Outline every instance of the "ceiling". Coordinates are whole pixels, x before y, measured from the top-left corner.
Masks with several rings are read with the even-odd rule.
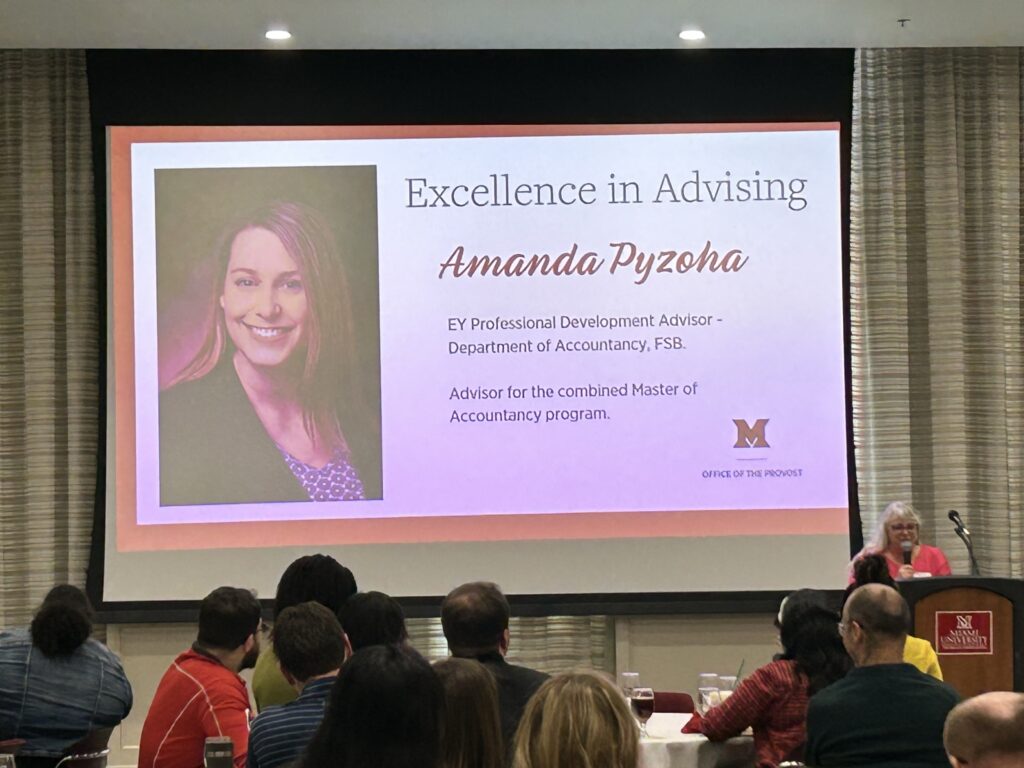
[[[1024,46],[1024,0],[619,0],[0,0],[0,48],[153,48],[254,49],[282,47],[316,49],[487,49],[524,48],[645,49],[694,47],[681,42],[676,35],[685,24],[701,27],[709,37],[695,47],[736,48],[812,47]],[[292,42],[272,45],[262,37],[269,25],[282,25],[294,33]],[[909,19],[902,27],[896,20]]]

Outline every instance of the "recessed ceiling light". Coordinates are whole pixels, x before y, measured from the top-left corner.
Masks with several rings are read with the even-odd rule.
[[[283,41],[291,39],[291,33],[284,29],[269,29],[265,34],[266,39],[273,41]]]
[[[683,29],[679,34],[679,38],[683,40],[692,42],[704,40],[706,36],[700,29]]]

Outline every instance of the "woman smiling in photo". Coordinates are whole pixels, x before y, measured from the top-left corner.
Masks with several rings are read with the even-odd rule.
[[[312,208],[292,202],[274,202],[249,214],[228,229],[215,252],[215,283],[207,300],[212,316],[200,348],[160,397],[161,505],[279,501],[345,501],[379,497],[379,451],[373,455],[380,438],[368,415],[359,377],[347,276],[329,225]]]

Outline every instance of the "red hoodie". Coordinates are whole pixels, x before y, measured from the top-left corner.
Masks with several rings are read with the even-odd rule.
[[[143,725],[139,753],[138,768],[203,768],[205,738],[213,736],[227,736],[232,738],[235,768],[244,768],[247,758],[250,716],[250,703],[245,681],[215,659],[191,649],[177,657],[161,680]]]

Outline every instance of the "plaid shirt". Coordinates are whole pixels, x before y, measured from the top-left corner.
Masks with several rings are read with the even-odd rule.
[[[701,718],[688,723],[684,731],[702,733],[712,741],[721,741],[738,735],[749,727],[753,729],[758,768],[774,768],[780,762],[789,758],[806,741],[806,717],[808,704],[807,679],[797,672],[795,661],[779,660],[758,669],[742,682],[732,695]]]

